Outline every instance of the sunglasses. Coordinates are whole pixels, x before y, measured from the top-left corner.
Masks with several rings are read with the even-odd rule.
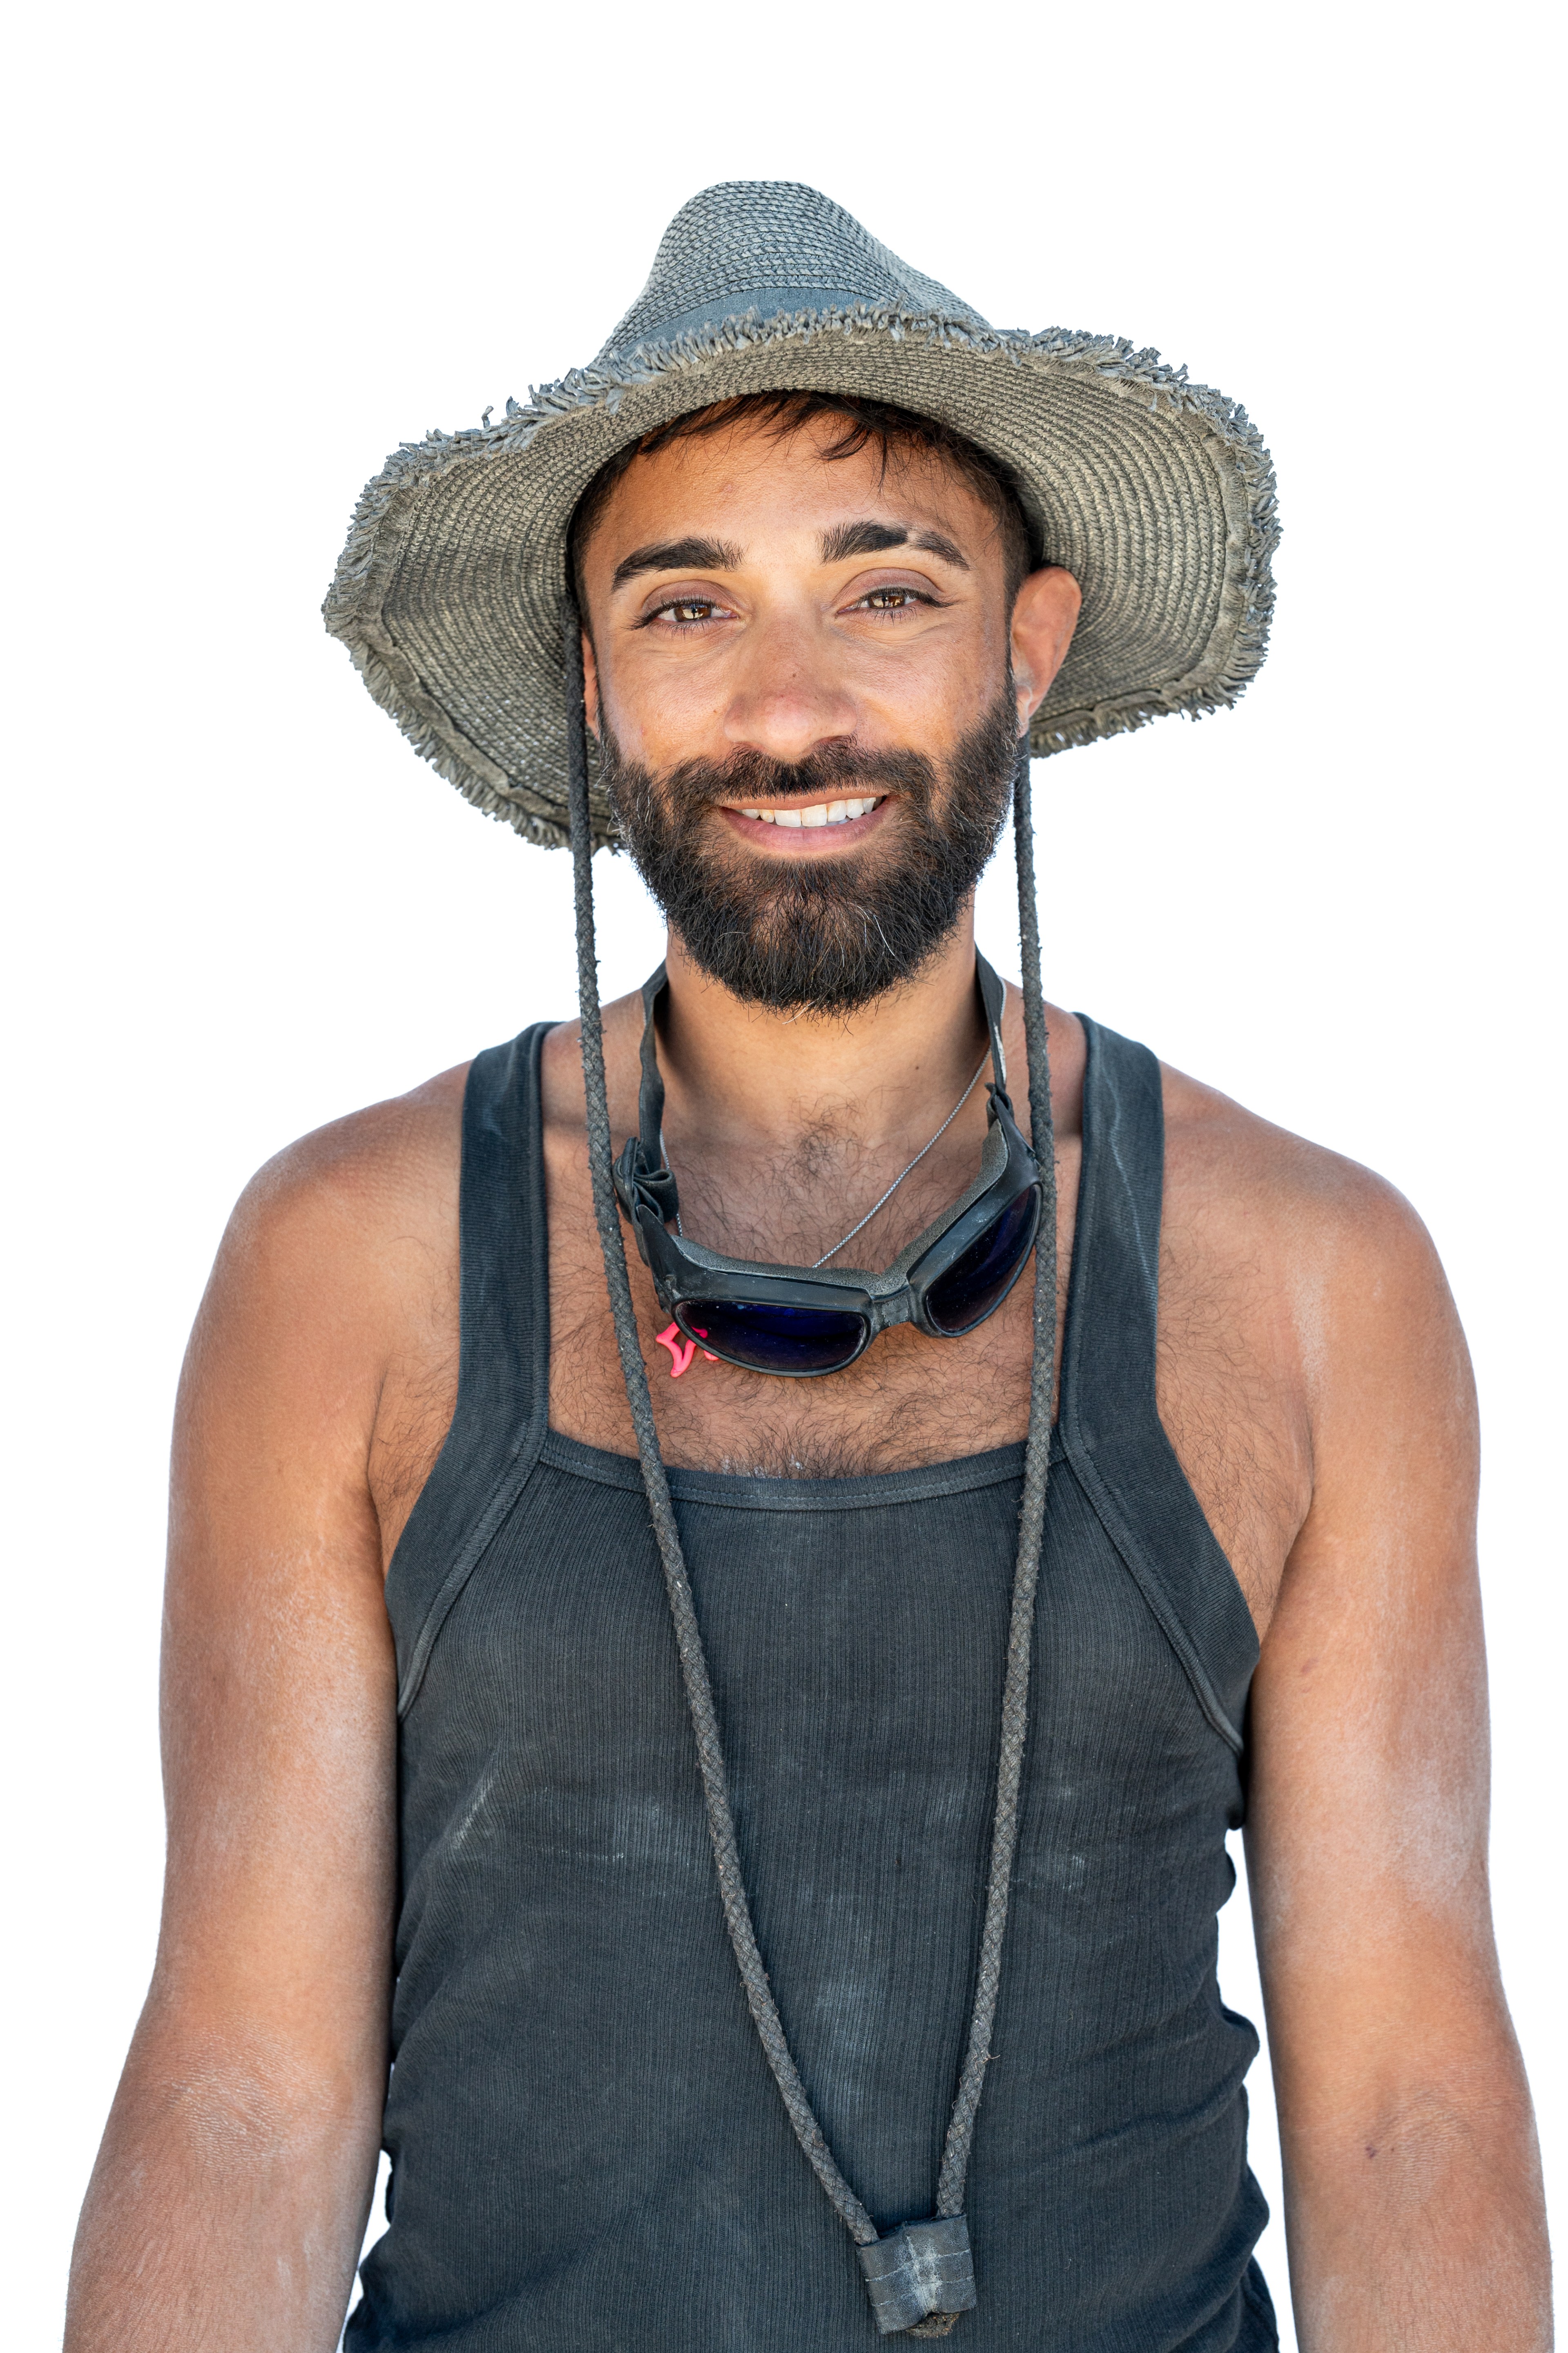
[[[662,964],[645,985],[638,1130],[615,1163],[615,1188],[663,1310],[684,1335],[711,1355],[744,1369],[791,1377],[810,1377],[843,1370],[857,1360],[880,1331],[909,1322],[933,1338],[962,1338],[996,1312],[1022,1273],[1037,1240],[1042,1185],[1034,1155],[1016,1124],[1007,1092],[1000,1025],[1005,1005],[1005,986],[977,952],[976,976],[987,1024],[994,1076],[988,1086],[987,1129],[978,1173],[955,1203],[910,1243],[885,1272],[795,1269],[725,1257],[669,1231],[679,1207],[676,1177],[664,1162],[661,1134],[665,1092],[657,1060],[657,1014],[669,986]]]

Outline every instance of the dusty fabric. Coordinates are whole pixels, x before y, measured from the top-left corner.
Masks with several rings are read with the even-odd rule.
[[[1273,468],[1259,434],[1238,406],[1123,339],[1064,330],[996,331],[958,296],[908,267],[822,194],[794,184],[730,183],[702,191],[670,223],[644,290],[593,363],[476,427],[402,445],[363,491],[324,609],[328,628],[347,645],[373,695],[437,771],[476,804],[542,844],[565,841],[565,745],[560,628],[569,518],[587,482],[618,448],[673,417],[742,394],[806,386],[876,397],[943,421],[1005,462],[1017,478],[1047,559],[1070,568],[1085,592],[1082,616],[1068,660],[1032,724],[1031,749],[1042,755],[1128,730],[1170,712],[1195,715],[1234,702],[1264,659],[1272,599],[1270,560],[1278,537]],[[593,800],[596,839],[613,839],[608,805],[595,778]]]
[[[391,2228],[368,2258],[351,2353],[850,2353],[879,2342],[855,2251],[793,2132],[754,2029],[726,1933],[679,1659],[638,1464],[547,1430],[550,1327],[537,1030],[475,1060],[464,1109],[460,1392],[450,1436],[398,1546],[386,1586],[400,1677],[401,1904],[386,2143],[394,2158]],[[1265,2353],[1278,2342],[1252,2251],[1266,2209],[1247,2166],[1244,2080],[1258,2038],[1219,1998],[1215,1915],[1234,1884],[1225,1835],[1242,1812],[1244,1709],[1258,1648],[1245,1600],[1159,1424],[1154,1395],[1155,1283],[1163,1157],[1159,1070],[1146,1050],[1089,1023],[1082,1174],[1040,1583],[1011,1924],[966,2200],[979,2300],[949,2341],[973,2353]],[[973,1999],[1025,1453],[1018,1446],[894,1474],[822,1481],[668,1472],[731,1774],[740,1853],[763,1956],[814,2108],[880,2232],[928,2217]]]

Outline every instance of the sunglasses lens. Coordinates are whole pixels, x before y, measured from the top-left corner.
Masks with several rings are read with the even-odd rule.
[[[1038,1191],[1032,1184],[999,1214],[961,1257],[928,1287],[924,1300],[931,1324],[946,1336],[958,1336],[980,1324],[998,1306],[1020,1271],[1034,1243],[1038,1214]]]
[[[855,1313],[768,1304],[703,1300],[684,1302],[676,1314],[681,1329],[732,1362],[756,1370],[777,1374],[820,1373],[844,1368],[858,1354],[865,1335],[865,1318]]]

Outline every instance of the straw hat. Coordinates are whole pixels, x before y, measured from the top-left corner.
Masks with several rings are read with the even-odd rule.
[[[704,190],[679,211],[661,241],[647,286],[593,364],[475,427],[402,445],[363,491],[323,610],[327,624],[416,749],[478,806],[545,845],[566,840],[566,729],[562,629],[568,523],[584,489],[617,449],[679,416],[745,394],[805,387],[880,399],[943,422],[1002,461],[1015,478],[1046,558],[1071,570],[1083,590],[1083,610],[1068,657],[1032,724],[1031,750],[1041,755],[1125,731],[1167,712],[1202,713],[1234,702],[1263,660],[1273,594],[1268,562],[1278,539],[1273,469],[1259,435],[1239,406],[1124,340],[1067,331],[997,331],[939,283],[911,269],[819,192],[797,184],[732,182]],[[613,839],[613,819],[595,777],[590,798],[596,842]]]

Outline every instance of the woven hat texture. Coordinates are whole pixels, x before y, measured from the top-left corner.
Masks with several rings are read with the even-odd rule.
[[[402,445],[363,491],[323,610],[328,628],[347,645],[371,691],[421,754],[478,806],[542,844],[565,841],[565,733],[561,631],[569,519],[587,483],[617,449],[678,416],[743,394],[806,387],[874,397],[944,422],[1005,463],[1017,480],[1047,559],[1068,567],[1083,589],[1082,613],[1068,657],[1032,725],[1032,751],[1042,755],[1128,730],[1170,712],[1194,715],[1233,703],[1263,661],[1273,595],[1268,564],[1278,538],[1273,469],[1243,408],[1124,340],[1067,331],[996,331],[951,291],[904,264],[835,203],[804,185],[738,182],[708,188],[682,207],[663,237],[647,284],[594,362],[478,427]],[[614,839],[609,807],[595,776],[591,797],[596,841]]]

